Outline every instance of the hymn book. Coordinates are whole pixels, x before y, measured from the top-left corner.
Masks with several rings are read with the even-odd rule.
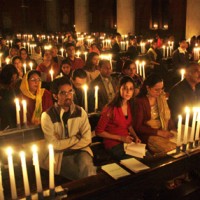
[[[146,144],[139,143],[135,143],[133,142],[129,144],[125,143],[124,144],[124,149],[126,154],[129,155],[140,158],[143,158],[145,155],[146,151],[145,146],[146,148]]]
[[[100,168],[103,170],[113,178],[116,180],[122,177],[130,175],[131,174],[117,164],[115,163],[113,163],[111,164],[104,165]]]
[[[141,171],[149,169],[149,167],[141,162],[134,158],[129,158],[131,159],[125,159],[120,161],[120,164],[124,165],[126,167],[135,173],[137,173]]]

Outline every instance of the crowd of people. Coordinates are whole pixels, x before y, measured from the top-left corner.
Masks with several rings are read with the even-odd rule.
[[[165,41],[157,37],[146,45],[146,53],[141,54],[141,50],[136,37],[130,35],[127,40],[129,45],[123,52],[120,45],[121,34],[112,35],[110,47],[105,49],[96,36],[93,44],[81,43],[68,33],[62,44],[65,53],[60,52],[58,44],[53,43],[49,49],[44,49],[40,41],[31,54],[24,46],[22,41],[16,40],[10,47],[6,45],[4,37],[0,41],[1,62],[0,85],[0,129],[16,128],[16,112],[14,99],[27,100],[27,126],[41,125],[47,143],[53,144],[55,151],[55,173],[60,174],[72,180],[96,174],[96,169],[92,160],[93,155],[90,146],[92,138],[91,129],[88,118],[88,113],[94,112],[101,113],[95,129],[96,136],[103,138],[104,146],[113,159],[119,160],[127,157],[124,151],[123,143],[146,143],[149,154],[164,153],[175,148],[175,144],[168,140],[174,136],[171,130],[177,130],[177,114],[182,114],[184,106],[197,106],[200,99],[200,66],[193,58],[191,48],[185,39],[181,39],[177,48],[166,61],[170,61],[169,68],[163,64],[166,60],[163,56],[162,45]],[[138,74],[136,59],[146,59],[146,79]],[[101,57],[101,52],[108,52],[112,54],[112,61]],[[186,69],[185,78],[181,81],[179,71],[182,68]],[[76,49],[88,53],[82,56],[76,55]],[[96,102],[95,86],[98,86],[98,106]],[[42,164],[47,168],[48,152]],[[88,87],[87,98],[83,87],[86,83]],[[10,58],[10,63],[6,63],[6,58]],[[23,122],[23,115],[21,110],[21,122]],[[87,101],[88,108],[85,107]]]

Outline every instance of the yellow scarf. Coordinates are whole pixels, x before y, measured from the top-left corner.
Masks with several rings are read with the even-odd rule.
[[[32,124],[36,125],[40,124],[40,122],[42,111],[42,97],[44,93],[45,89],[42,89],[41,86],[41,81],[40,84],[37,90],[36,95],[34,95],[30,92],[28,82],[28,75],[30,71],[27,73],[26,73],[22,79],[21,86],[20,84],[20,89],[23,94],[24,95],[31,99],[36,100],[35,108],[32,118]]]

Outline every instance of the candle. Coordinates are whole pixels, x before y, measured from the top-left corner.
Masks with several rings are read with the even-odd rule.
[[[80,55],[80,51],[77,51],[77,54],[76,52],[78,59]]]
[[[169,57],[169,47],[168,46],[166,47],[167,53],[166,57]]]
[[[10,59],[8,58],[5,59],[6,64],[9,64],[10,63]]]
[[[195,135],[195,140],[199,140],[199,136],[200,126],[200,109],[198,109],[197,119],[197,123]]]
[[[16,184],[15,179],[14,168],[12,155],[13,151],[11,147],[8,147],[6,151],[7,152],[8,160],[9,177],[10,179],[11,195],[11,196],[13,200],[17,199],[17,195]]]
[[[23,64],[24,70],[25,75],[26,73],[26,63]]]
[[[53,145],[50,144],[49,147],[49,189],[53,189],[55,188],[54,177],[54,152]]]
[[[97,86],[95,86],[95,111],[99,110],[98,109],[98,93],[99,87]]]
[[[192,142],[193,142],[194,138],[195,127],[196,125],[197,115],[198,109],[194,107],[193,110],[193,114],[192,127],[189,141]]]
[[[51,69],[49,72],[51,76],[51,81],[53,81],[53,77],[54,71]]]
[[[181,144],[181,140],[182,126],[182,117],[180,114],[178,117],[178,126],[177,139],[177,146],[180,146]]]
[[[142,72],[143,76],[143,79],[145,79],[145,61],[142,62],[142,66],[143,74]]]
[[[38,194],[39,193],[41,193],[43,191],[41,179],[40,169],[39,165],[37,147],[38,146],[34,145],[32,146],[33,158],[33,164],[35,168],[36,184]]]
[[[33,68],[33,63],[31,61],[29,64],[30,68],[31,71]]]
[[[22,169],[23,179],[25,194],[26,197],[30,196],[30,189],[28,177],[26,162],[25,153],[24,151],[21,151],[20,154]]]
[[[87,100],[88,102],[87,98],[87,94],[88,86],[86,84],[83,86],[84,92],[84,101],[85,111],[88,112],[88,103]]]
[[[186,107],[185,110],[186,115],[185,122],[184,136],[183,141],[184,144],[187,144],[188,131],[189,121],[190,115],[190,111],[189,107]]]
[[[180,70],[181,74],[181,82],[184,78],[185,72],[185,69],[182,69]]]
[[[85,58],[85,62],[87,59],[87,52],[84,52]]]
[[[2,66],[2,53],[0,53],[0,69]]]
[[[62,58],[64,54],[63,55],[64,49],[62,48],[60,50],[61,52]]]
[[[16,111],[16,122],[17,126],[20,126],[20,108],[19,99],[17,98],[15,99]]]
[[[165,48],[164,44],[162,48],[163,50],[163,58],[165,58]]]
[[[139,75],[142,76],[142,63],[139,63]]]
[[[23,122],[26,126],[27,122],[27,104],[26,100],[22,100],[23,110]]]
[[[3,200],[4,200],[3,186],[2,181],[2,177],[1,166],[1,162],[0,165],[0,199]]]

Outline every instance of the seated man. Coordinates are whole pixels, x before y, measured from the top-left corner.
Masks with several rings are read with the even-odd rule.
[[[86,83],[87,85],[87,73],[82,69],[77,69],[73,71],[72,78],[71,78],[73,90],[74,90],[74,103],[82,107],[84,107],[84,92],[83,87]]]
[[[53,107],[52,107],[47,111],[42,114],[41,125],[44,133],[45,139],[47,143],[51,143],[54,147],[55,153],[55,174],[59,174],[69,179],[73,180],[82,178],[96,174],[96,168],[93,164],[92,156],[92,152],[89,146],[91,142],[91,129],[86,112],[85,113],[84,109],[78,106],[73,103],[73,92],[71,83],[68,78],[64,77],[60,77],[62,78],[55,79],[52,86],[52,93],[55,100],[56,101]],[[48,169],[48,156],[46,155],[41,163],[44,167]]]
[[[188,65],[186,69],[185,79],[184,79],[178,83],[171,89],[168,102],[171,112],[171,117],[176,126],[176,124],[178,117],[178,115],[183,113],[184,111],[184,107],[187,106],[192,107],[196,107],[199,105],[200,99],[200,65],[196,63],[193,62]]]

